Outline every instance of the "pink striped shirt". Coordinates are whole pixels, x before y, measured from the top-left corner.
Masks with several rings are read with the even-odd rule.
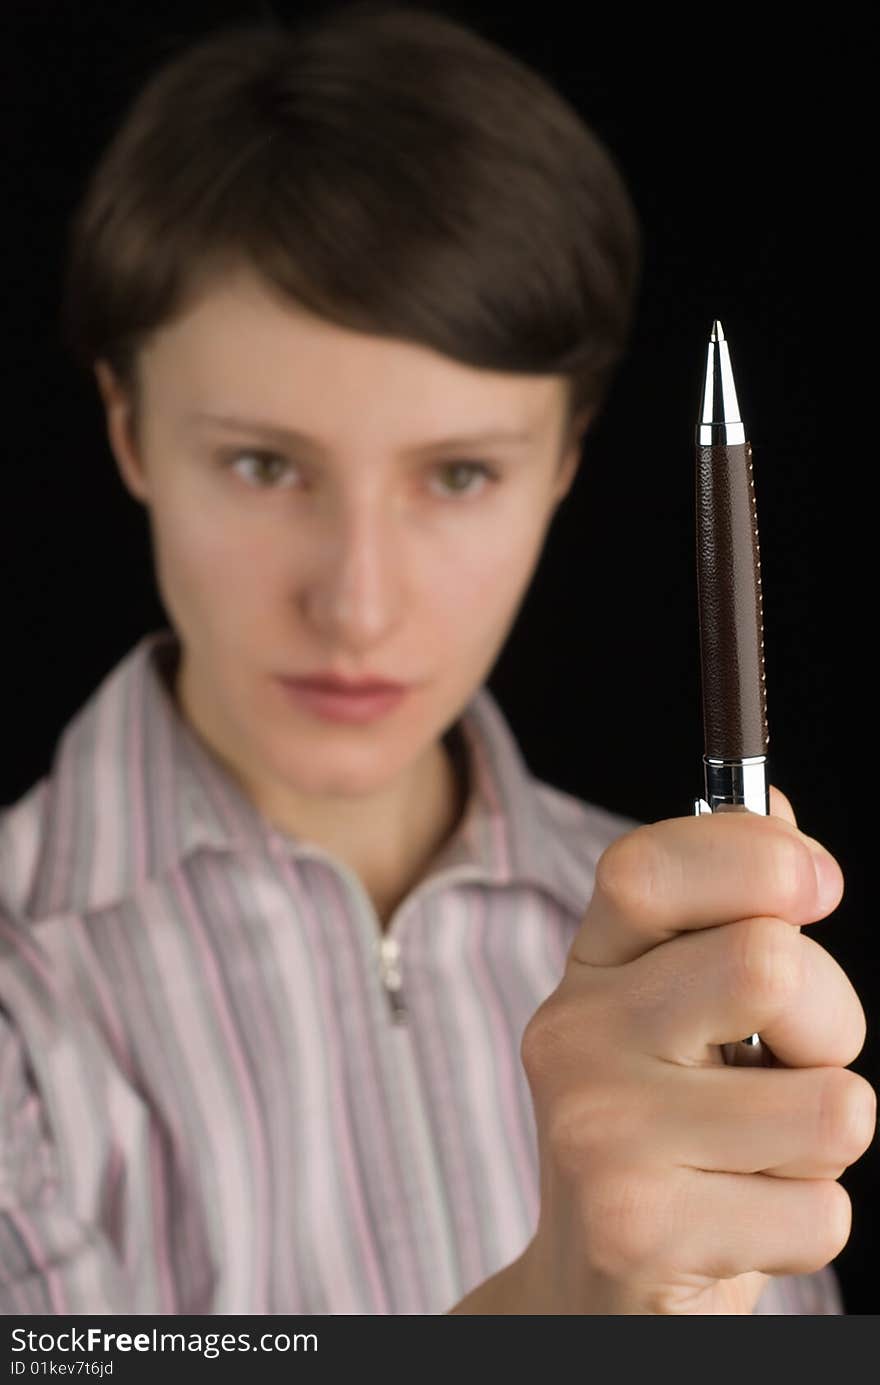
[[[146,635],[111,671],[62,732],[49,774],[0,814],[0,1313],[440,1314],[522,1251],[537,1224],[538,1186],[534,1117],[518,1050],[525,1023],[561,978],[567,951],[592,893],[595,864],[609,842],[638,824],[534,779],[488,687],[477,690],[449,738],[465,756],[470,792],[465,816],[426,874],[395,911],[384,944],[373,906],[357,876],[321,848],[273,829],[177,712],[168,681],[178,647],[172,630]],[[756,1312],[843,1313],[834,1271],[770,1281]]]

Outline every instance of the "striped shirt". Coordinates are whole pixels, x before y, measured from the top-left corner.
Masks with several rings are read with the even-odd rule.
[[[526,1022],[556,985],[592,892],[595,866],[606,845],[638,822],[577,799],[532,777],[488,687],[478,689],[446,737],[467,769],[468,799],[461,822],[391,919],[385,942],[373,905],[355,873],[319,847],[273,828],[181,716],[169,689],[180,645],[167,628],[146,636],[112,669],[59,737],[49,773],[0,815],[0,1311],[7,1314],[441,1314],[521,1252],[535,1230],[539,1204],[535,1118],[518,1050]],[[831,1267],[818,1274],[770,1280],[756,1312],[843,1313]]]

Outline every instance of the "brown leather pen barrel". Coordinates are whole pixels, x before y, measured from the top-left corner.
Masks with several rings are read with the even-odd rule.
[[[769,742],[767,715],[759,541],[750,443],[698,445],[696,451],[697,564],[705,757],[721,760],[742,759],[766,754]]]

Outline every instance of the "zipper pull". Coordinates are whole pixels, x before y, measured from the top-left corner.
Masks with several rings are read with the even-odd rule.
[[[389,999],[392,1021],[398,1024],[405,1022],[406,1010],[402,993],[402,976],[399,945],[396,939],[384,936],[379,941],[379,952],[382,981]]]

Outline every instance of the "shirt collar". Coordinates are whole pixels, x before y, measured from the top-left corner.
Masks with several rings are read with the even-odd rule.
[[[282,849],[294,857],[334,859],[310,843],[277,831],[253,805],[231,773],[179,713],[169,683],[180,649],[175,631],[163,629],[144,636],[110,672],[65,729],[58,742],[48,786],[42,860],[36,872],[32,916],[43,917],[61,910],[89,912],[114,906],[200,849],[264,854]],[[578,840],[553,821],[495,698],[484,684],[476,691],[444,738],[464,756],[469,791],[463,816],[416,888],[421,892],[456,878],[498,887],[529,885],[545,891],[572,912],[582,913],[586,904],[582,874],[570,865]]]

